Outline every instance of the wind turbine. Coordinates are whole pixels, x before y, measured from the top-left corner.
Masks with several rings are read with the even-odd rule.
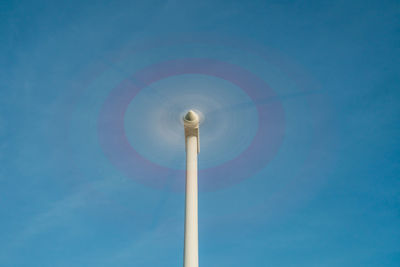
[[[198,258],[198,153],[200,152],[199,141],[199,116],[193,111],[191,110],[183,117],[185,134],[186,154],[186,175],[185,208],[185,219],[184,242],[184,267],[199,267]]]

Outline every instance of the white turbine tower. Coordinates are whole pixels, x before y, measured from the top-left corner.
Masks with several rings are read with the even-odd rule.
[[[185,209],[185,219],[184,242],[184,267],[199,267],[198,258],[198,164],[199,142],[199,116],[194,111],[190,110],[185,116],[183,120],[184,122],[186,149],[186,186]]]

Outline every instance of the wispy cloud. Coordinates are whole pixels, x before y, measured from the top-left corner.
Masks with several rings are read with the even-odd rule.
[[[65,226],[69,224],[73,219],[77,211],[87,208],[96,199],[92,196],[98,196],[99,192],[108,192],[116,190],[121,186],[121,183],[117,183],[112,177],[107,178],[84,184],[80,188],[68,195],[52,203],[48,208],[32,217],[24,223],[24,227],[21,231],[14,235],[14,237],[11,241],[1,248],[0,259],[8,258],[25,245],[36,238],[37,236],[50,230],[56,227]]]

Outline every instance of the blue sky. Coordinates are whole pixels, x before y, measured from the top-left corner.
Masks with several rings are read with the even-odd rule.
[[[199,219],[200,266],[396,266],[400,265],[399,98],[400,6],[398,1],[207,1],[87,1],[2,1],[0,11],[0,266],[182,266],[183,245],[184,195],[182,191],[184,158],[183,130],[177,117],[193,105],[206,116],[201,127]],[[123,116],[114,116],[125,103]],[[254,144],[266,149],[256,150]]]

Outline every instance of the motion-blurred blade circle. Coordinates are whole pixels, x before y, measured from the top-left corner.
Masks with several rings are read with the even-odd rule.
[[[175,190],[182,190],[184,185],[183,170],[178,168],[170,168],[154,162],[148,157],[144,157],[145,151],[138,153],[127,138],[125,117],[129,106],[140,93],[158,82],[168,78],[189,75],[198,75],[207,76],[224,81],[236,86],[235,90],[219,89],[225,93],[228,100],[230,92],[240,96],[242,100],[253,104],[256,112],[246,109],[222,110],[236,103],[221,106],[218,100],[222,98],[218,93],[218,88],[212,88],[212,83],[207,83],[215,93],[215,99],[210,88],[190,88],[179,90],[163,90],[161,96],[167,96],[160,100],[156,95],[151,99],[154,105],[153,109],[146,104],[140,114],[136,113],[137,120],[131,120],[127,123],[136,123],[135,132],[139,139],[148,136],[154,136],[154,143],[162,141],[159,145],[169,143],[170,131],[174,132],[176,137],[183,139],[183,130],[179,120],[179,114],[185,109],[192,107],[205,114],[205,122],[202,128],[202,136],[212,135],[210,139],[202,139],[202,156],[207,157],[207,146],[213,152],[229,159],[219,164],[201,169],[199,174],[202,180],[201,187],[206,190],[212,190],[233,184],[250,177],[266,165],[275,155],[283,141],[285,124],[283,108],[279,100],[265,105],[254,106],[254,100],[258,99],[277,98],[276,93],[260,78],[248,71],[236,65],[212,59],[200,58],[187,58],[157,63],[138,71],[117,86],[108,96],[100,112],[98,123],[98,134],[100,143],[109,160],[120,170],[130,177],[136,179],[145,184],[157,187],[166,183],[166,173],[175,171],[177,175],[169,175],[177,181],[169,182]],[[231,155],[235,153],[223,142],[230,142],[230,147],[235,148],[240,142],[240,136],[249,139],[245,131],[250,137],[249,144],[232,159]],[[183,147],[172,141],[172,151],[164,151],[164,157],[168,157],[168,153],[177,153],[177,149],[184,151]],[[171,116],[164,116],[174,108],[176,112]],[[214,127],[206,128],[206,122],[212,123]],[[218,132],[216,141],[211,131]],[[140,127],[150,132],[140,133]],[[153,147],[155,154],[159,154],[157,147]],[[253,126],[256,130],[254,134],[250,130]],[[171,119],[168,125],[162,123]],[[168,108],[169,101],[174,104]],[[218,151],[224,147],[228,149]],[[163,140],[166,135],[167,139]]]

